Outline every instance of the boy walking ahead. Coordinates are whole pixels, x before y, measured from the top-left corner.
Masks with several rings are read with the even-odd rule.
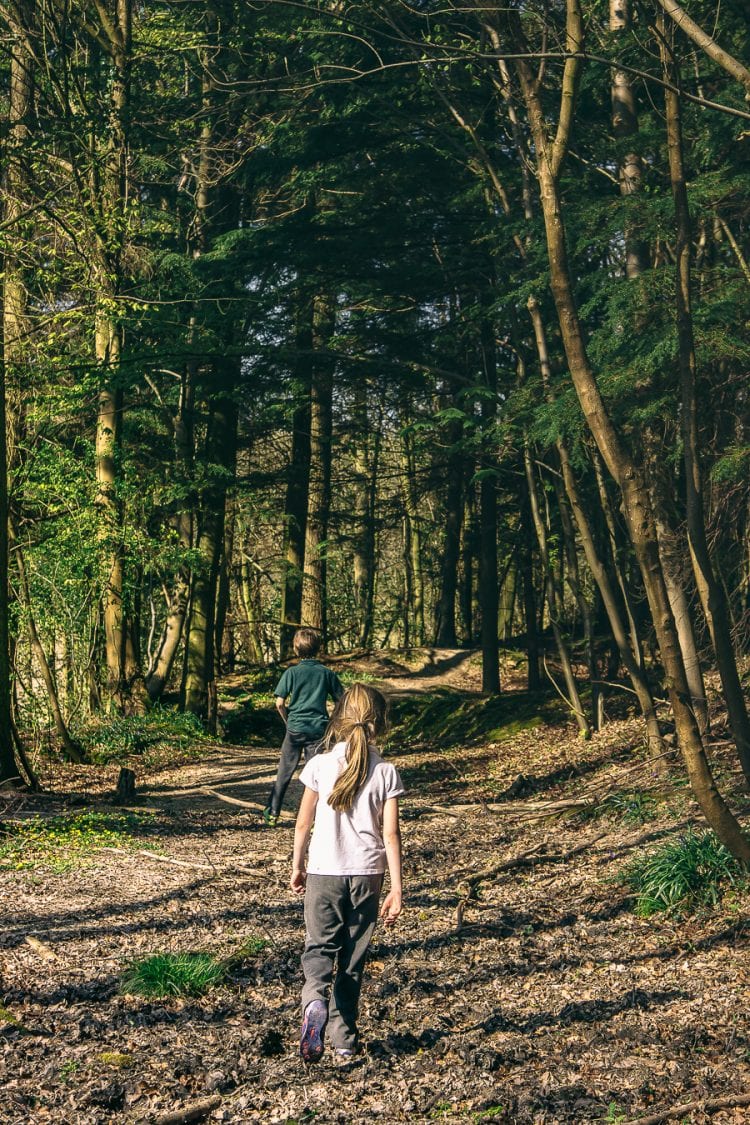
[[[321,644],[319,635],[309,627],[297,630],[293,638],[293,649],[300,662],[284,671],[275,689],[276,707],[286,725],[286,733],[282,744],[277,775],[262,817],[268,827],[276,827],[286,791],[302,755],[306,763],[317,753],[328,722],[327,700],[329,696],[336,702],[343,695],[344,689],[337,675],[314,658]]]

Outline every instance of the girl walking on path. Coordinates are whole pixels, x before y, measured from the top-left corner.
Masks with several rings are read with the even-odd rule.
[[[299,776],[305,788],[296,823],[291,888],[305,897],[306,941],[302,959],[305,981],[302,993],[303,1020],[299,1052],[305,1062],[317,1062],[323,1054],[326,1027],[331,1045],[340,1057],[354,1055],[358,1048],[357,1013],[364,966],[377,919],[379,900],[386,866],[390,877],[390,889],[379,914],[386,925],[393,925],[402,910],[401,851],[398,798],[405,792],[398,771],[378,754],[374,742],[387,728],[387,704],[381,693],[367,685],[354,684],[336,704],[324,740],[327,752],[310,759]]]

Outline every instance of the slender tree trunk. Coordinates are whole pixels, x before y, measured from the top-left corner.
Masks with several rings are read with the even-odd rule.
[[[541,690],[542,682],[540,663],[540,650],[533,558],[533,541],[534,535],[528,493],[528,489],[523,489],[519,505],[521,568],[527,656],[527,690],[535,692]]]
[[[235,515],[233,497],[227,497],[225,503],[225,513],[223,543],[216,593],[215,628],[214,646],[216,673],[219,676],[231,671],[233,647],[231,636],[227,627],[227,619],[230,607],[231,585],[231,577],[234,549]]]
[[[149,696],[153,702],[160,698],[169,680],[179,645],[183,636],[190,594],[190,573],[187,565],[181,565],[177,573],[172,588],[167,595],[167,613],[161,638],[154,662],[146,681]],[[182,374],[179,405],[173,421],[173,428],[176,468],[186,479],[190,479],[193,467],[194,423],[193,419],[194,403],[195,371],[194,364],[187,364]],[[180,550],[187,553],[193,545],[193,530],[194,516],[191,505],[185,504],[175,518],[174,525],[177,534]]]
[[[686,485],[688,535],[693,571],[716,657],[729,716],[729,720],[746,780],[750,783],[750,721],[738,672],[731,632],[730,616],[722,582],[716,578],[706,536],[699,451],[698,410],[696,383],[697,364],[693,328],[691,286],[691,220],[684,165],[681,116],[679,96],[671,85],[680,78],[674,72],[674,36],[668,37],[663,17],[660,22],[662,61],[666,80],[665,97],[669,162],[677,230],[675,253],[677,266],[676,300],[681,397],[681,426]]]
[[[499,606],[497,541],[497,484],[494,459],[491,452],[495,442],[497,379],[494,331],[490,322],[485,321],[481,330],[481,349],[484,385],[486,390],[481,403],[481,423],[484,447],[484,461],[480,484],[479,551],[480,555],[479,596],[481,619],[482,676],[482,692],[493,694],[500,691],[498,624]]]
[[[245,627],[246,647],[247,655],[250,663],[260,665],[264,663],[264,656],[257,601],[257,578],[254,572],[250,558],[243,552],[240,567],[240,589],[246,621]]]
[[[457,644],[456,619],[456,597],[458,585],[458,569],[460,553],[463,500],[463,458],[456,447],[461,435],[461,423],[454,423],[447,428],[446,437],[448,452],[446,467],[447,480],[445,498],[445,532],[440,569],[440,581],[437,614],[436,645],[454,649]]]
[[[313,338],[313,303],[311,298],[301,294],[296,334],[297,354],[292,383],[292,445],[288,471],[284,518],[284,565],[282,593],[280,654],[282,659],[288,659],[292,654],[292,639],[295,631],[302,623],[302,589],[305,560],[305,546],[310,472],[311,396]]]
[[[621,146],[637,136],[639,131],[637,108],[630,73],[615,66],[612,73],[611,99],[612,103],[612,120],[614,136]],[[643,173],[643,162],[639,153],[633,148],[619,154],[619,172],[620,194],[626,197],[639,193],[642,189]],[[650,267],[648,245],[636,235],[630,223],[625,229],[626,277],[631,280],[638,278]],[[620,35],[631,26],[630,0],[610,0],[609,28],[613,35]]]
[[[377,423],[371,430],[366,385],[361,383],[355,390],[353,417],[354,470],[355,486],[354,516],[355,522],[353,560],[354,590],[357,615],[357,642],[361,648],[368,649],[372,643],[374,621],[373,617],[375,574],[375,504],[380,448],[380,427]]]
[[[591,728],[584,711],[571,663],[570,654],[561,626],[562,591],[557,586],[549,552],[547,531],[540,507],[535,471],[527,443],[524,449],[524,463],[530,510],[534,526],[545,579],[545,589],[550,622],[566,687],[568,702],[575,716],[581,736],[588,739],[591,735]]]
[[[571,54],[564,66],[560,120],[554,142],[549,141],[538,84],[524,59],[515,60],[534,139],[550,270],[550,280],[569,369],[584,415],[608,468],[622,491],[624,515],[641,571],[655,627],[680,744],[691,786],[710,826],[732,853],[745,864],[750,864],[750,844],[716,786],[688,697],[689,691],[663,575],[650,499],[643,475],[626,450],[610,418],[591,367],[576,304],[567,253],[558,186],[559,171],[566,154],[580,72],[580,58],[573,57],[584,47],[583,22],[578,0],[567,0],[566,43]],[[527,45],[517,21],[513,22],[516,44]]]
[[[328,357],[319,353],[328,346],[335,329],[335,307],[330,299],[319,298],[315,301],[313,346],[315,351],[311,389],[310,468],[304,558],[305,572],[302,601],[301,618],[305,625],[315,628],[324,638],[327,631],[327,562],[331,488],[333,372],[333,365]]]
[[[417,499],[415,454],[412,434],[404,432],[401,439],[401,484],[404,507],[404,521],[405,563],[408,569],[410,592],[405,613],[410,614],[414,624],[413,644],[423,645],[425,638],[424,597],[424,578],[422,564],[421,523]],[[408,415],[405,411],[402,415],[402,422],[408,422]]]
[[[473,482],[474,467],[469,462],[464,469],[462,534],[460,551],[461,571],[459,589],[459,613],[461,633],[461,644],[467,647],[473,647],[476,638],[475,623],[475,600],[474,561],[476,557],[478,535],[476,501],[476,488]]]
[[[84,761],[84,754],[80,745],[71,737],[64,719],[52,670],[38,632],[34,616],[24,556],[20,547],[16,542],[14,556],[19,578],[20,589],[25,611],[30,644],[38,665],[47,693],[49,704],[64,756],[70,761],[80,763]]]

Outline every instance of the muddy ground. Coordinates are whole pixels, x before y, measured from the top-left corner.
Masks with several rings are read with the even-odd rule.
[[[298,782],[290,788],[285,819],[275,831],[263,828],[259,816],[276,763],[277,744],[239,743],[231,686],[223,708],[235,742],[211,746],[199,763],[138,771],[138,833],[127,847],[97,851],[62,875],[44,868],[4,870],[0,887],[0,1004],[0,1120],[3,1124],[151,1122],[208,1098],[218,1103],[203,1120],[233,1122],[622,1122],[688,1103],[750,1092],[749,985],[750,897],[733,892],[714,910],[689,919],[637,917],[618,875],[632,856],[681,832],[696,816],[676,763],[647,819],[550,806],[612,787],[629,792],[657,784],[645,762],[640,722],[621,718],[585,744],[564,719],[548,719],[519,691],[506,697],[506,724],[454,744],[452,712],[479,709],[476,660],[452,653],[431,655],[418,670],[389,660],[368,667],[407,711],[409,720],[387,748],[409,787],[403,810],[406,910],[394,931],[376,933],[360,1018],[366,1051],[345,1068],[325,1060],[306,1070],[297,1054],[302,906],[287,886]],[[128,962],[155,952],[204,950],[223,957],[237,951],[251,937],[267,944],[234,964],[226,983],[196,1000],[151,1001],[123,994],[120,978]],[[7,818],[91,806],[105,810],[118,770],[69,767],[50,773],[56,791],[0,811]],[[677,1121],[750,1122],[750,1106],[684,1110]]]

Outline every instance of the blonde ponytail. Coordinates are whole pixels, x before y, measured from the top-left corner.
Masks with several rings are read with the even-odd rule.
[[[324,740],[327,750],[343,740],[346,744],[346,767],[338,779],[328,799],[328,803],[335,811],[346,812],[351,809],[354,799],[366,780],[369,766],[369,743],[386,729],[387,721],[387,703],[382,694],[367,685],[356,683],[339,700],[332,715]]]

